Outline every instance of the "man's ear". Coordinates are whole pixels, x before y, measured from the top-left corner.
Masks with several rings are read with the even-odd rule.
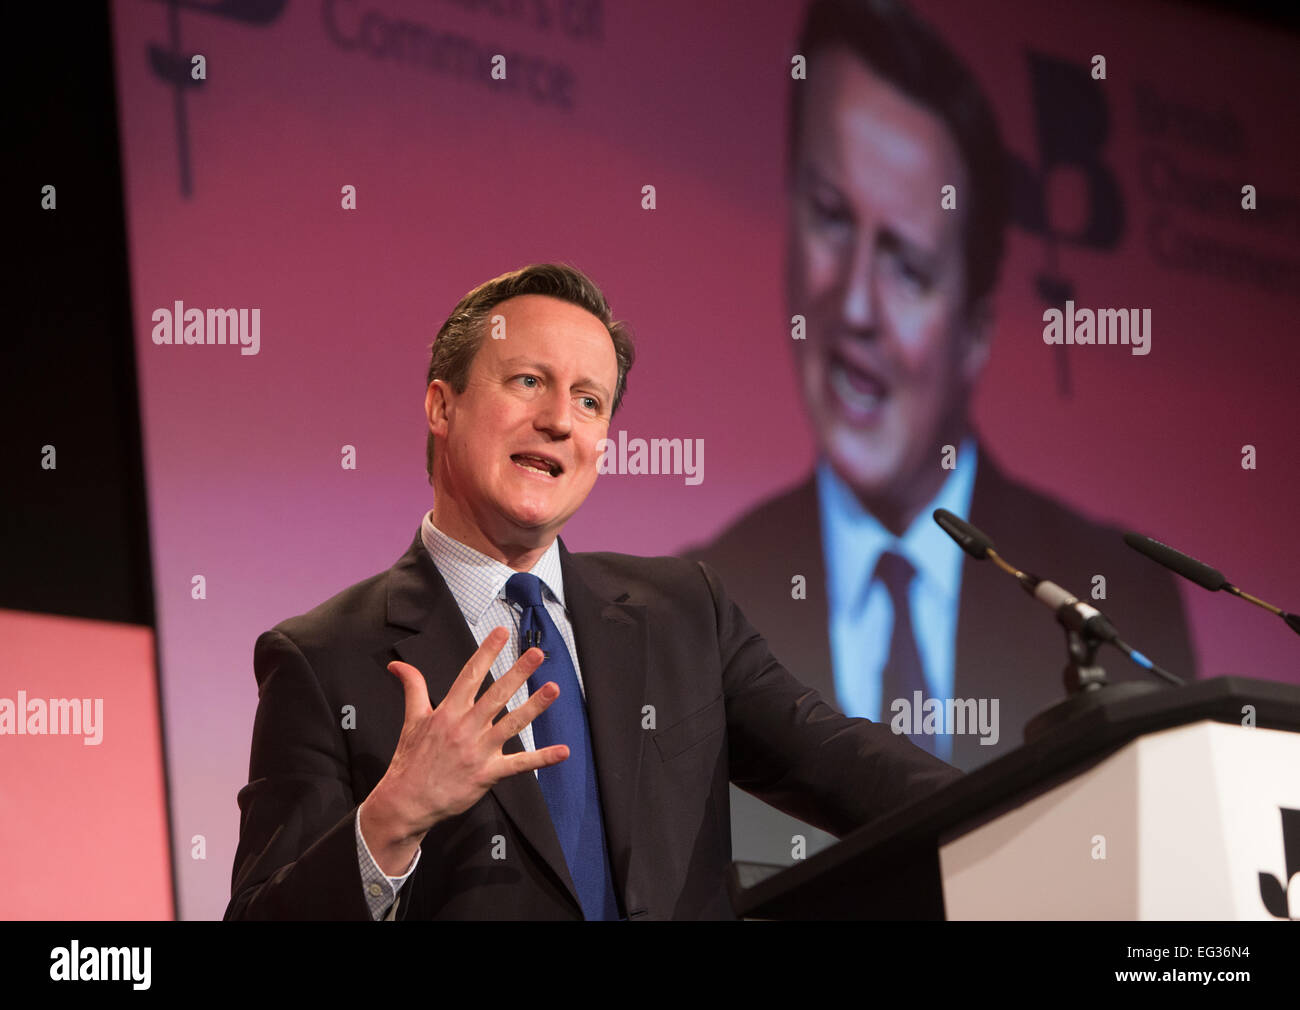
[[[426,393],[425,405],[429,431],[436,436],[446,438],[449,414],[452,407],[453,392],[444,380],[436,379],[429,384]]]
[[[987,295],[973,303],[966,311],[964,323],[960,365],[962,377],[968,388],[974,388],[988,360],[992,336],[994,313],[991,295]]]

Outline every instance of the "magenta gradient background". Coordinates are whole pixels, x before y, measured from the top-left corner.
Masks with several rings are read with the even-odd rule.
[[[456,299],[481,280],[535,260],[567,260],[591,273],[638,336],[638,361],[612,432],[705,439],[705,483],[687,487],[681,477],[604,477],[564,535],[571,548],[665,554],[710,536],[743,508],[805,475],[814,458],[792,371],[782,286],[785,202],[782,185],[789,66],[800,3],[604,3],[603,41],[580,42],[449,3],[373,1],[342,10],[376,10],[569,64],[576,78],[569,112],[412,66],[339,50],[324,33],[321,3],[294,2],[274,24],[255,28],[203,13],[181,14],[182,50],[206,55],[208,82],[186,99],[195,193],[180,194],[172,90],[149,72],[145,46],[169,39],[164,5],[125,1],[114,6],[130,250],[181,918],[219,918],[227,901],[256,696],[250,655],[259,632],[389,565],[406,549],[431,498],[424,469],[423,377],[429,342]],[[1107,159],[1122,181],[1130,227],[1118,255],[1063,248],[1060,261],[1088,306],[1153,308],[1153,353],[1138,358],[1122,348],[1072,348],[1075,399],[1059,399],[1031,278],[1043,263],[1042,241],[1013,230],[1002,284],[996,342],[975,409],[987,443],[1010,469],[1094,515],[1132,524],[1210,560],[1260,595],[1297,609],[1295,551],[1277,537],[1298,492],[1295,298],[1152,267],[1144,238],[1147,202],[1136,183],[1132,83],[1144,78],[1187,100],[1229,104],[1247,128],[1249,176],[1262,195],[1292,187],[1297,156],[1296,42],[1164,4],[1084,3],[1073,13],[1026,3],[919,4],[966,56],[994,98],[1011,149],[1036,160],[1024,56],[1026,46],[1081,63],[1105,53],[1113,124]],[[1187,593],[1204,675],[1234,672],[1297,681],[1295,636],[1261,612],[1191,587]],[[246,357],[231,347],[154,347],[149,314],[179,299],[191,307],[261,307],[261,354]],[[1178,223],[1247,244],[1261,233],[1181,212]],[[1182,150],[1186,166],[1226,173],[1240,164]],[[1259,470],[1240,470],[1240,446],[1257,445]],[[340,210],[342,185],[358,187],[358,210]],[[640,210],[640,188],[657,186],[658,210]],[[358,470],[339,468],[342,445],[357,446]],[[207,860],[188,858],[194,834],[207,837]],[[207,600],[190,599],[192,575],[206,576]]]

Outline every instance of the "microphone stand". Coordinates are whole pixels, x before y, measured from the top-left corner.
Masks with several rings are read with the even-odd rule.
[[[1063,673],[1064,683],[1068,697],[1033,717],[1025,726],[1024,737],[1026,743],[1047,735],[1063,725],[1105,704],[1152,693],[1163,689],[1159,684],[1147,680],[1109,684],[1105,670],[1097,663],[1096,654],[1105,641],[1096,635],[1082,633],[1062,623],[1065,630],[1068,660]]]
[[[1056,611],[1056,618],[1065,630],[1068,661],[1063,673],[1067,698],[1034,717],[1024,728],[1026,744],[1104,704],[1151,693],[1163,688],[1149,680],[1109,684],[1104,669],[1097,663],[1096,654],[1101,645],[1111,641],[1138,665],[1174,684],[1183,682],[1122,641],[1102,615],[1090,606],[1091,616],[1078,613],[1078,599],[1060,587],[1019,570],[1000,557],[988,536],[947,509],[935,509],[933,518],[966,554],[978,560],[990,559],[1000,569],[1017,580],[1026,591]],[[1099,634],[1098,624],[1105,628],[1109,638]]]
[[[1065,633],[1069,660],[1064,670],[1064,683],[1068,696],[1099,689],[1108,685],[1107,676],[1104,670],[1097,661],[1096,655],[1103,642],[1100,638],[1093,636],[1085,636],[1073,628],[1065,627]]]

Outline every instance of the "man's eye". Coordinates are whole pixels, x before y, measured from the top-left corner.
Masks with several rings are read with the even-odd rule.
[[[844,224],[849,222],[848,216],[841,208],[814,200],[811,205],[814,219],[825,224]]]
[[[517,377],[518,380],[525,384],[530,388],[535,388],[534,384],[539,381],[538,377],[533,375],[524,375]]]
[[[593,397],[587,396],[580,398],[588,410],[595,411],[599,410],[599,401]]]
[[[811,192],[807,197],[807,201],[813,220],[823,224],[834,224],[838,225],[850,223],[851,218],[847,210],[841,202]]]
[[[897,256],[894,259],[894,270],[897,276],[907,285],[918,293],[923,293],[929,291],[932,284],[932,279],[928,271],[910,262],[905,258]]]

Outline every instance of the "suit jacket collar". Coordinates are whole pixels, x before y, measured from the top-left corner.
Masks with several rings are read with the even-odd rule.
[[[645,606],[635,603],[592,562],[571,552],[559,541],[566,602],[583,675],[590,730],[614,882],[625,914],[629,864],[634,847],[634,815],[644,737],[641,724],[645,692],[647,649]],[[418,530],[411,547],[389,572],[387,622],[414,633],[394,643],[396,654],[423,673],[433,705],[443,698],[477,645],[456,601],[424,547]],[[580,904],[541,791],[534,774],[518,774],[499,781],[490,791],[523,838],[531,845],[580,909]],[[506,754],[523,749],[517,736],[506,742]],[[490,672],[479,686],[478,696],[493,683]]]

